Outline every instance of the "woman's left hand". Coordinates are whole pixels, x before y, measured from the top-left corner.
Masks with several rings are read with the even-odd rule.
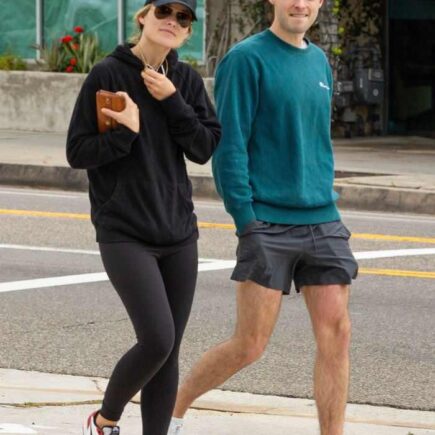
[[[173,83],[164,75],[155,71],[150,68],[146,68],[141,74],[144,80],[146,86],[151,95],[156,99],[160,101],[165,99],[172,95],[177,91]]]

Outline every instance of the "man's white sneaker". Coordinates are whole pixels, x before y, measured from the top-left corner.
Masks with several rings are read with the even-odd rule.
[[[172,417],[170,425],[168,432],[168,435],[182,435],[183,433],[183,419],[181,418]]]
[[[95,411],[88,416],[83,423],[83,427],[82,431],[83,435],[120,435],[120,429],[118,426],[112,427],[106,426],[101,429],[97,426],[95,422],[95,418],[98,412],[99,411]]]

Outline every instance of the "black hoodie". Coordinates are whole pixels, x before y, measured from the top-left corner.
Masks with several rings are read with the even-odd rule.
[[[196,217],[193,212],[191,183],[187,175],[184,156],[193,162],[204,164],[209,160],[220,138],[220,127],[200,75],[188,65],[179,61],[175,51],[170,52],[167,59],[169,64],[168,78],[172,81],[178,92],[163,101],[155,100],[148,91],[140,74],[144,65],[131,51],[131,45],[118,46],[114,52],[94,67],[87,77],[80,92],[72,115],[67,138],[67,159],[72,168],[87,169],[92,221],[96,229],[98,242],[134,241],[138,240],[150,245],[159,246],[187,243],[197,238]],[[98,134],[96,111],[96,92],[101,89],[111,91],[125,91],[140,108],[140,131],[138,135],[123,125],[104,134]]]

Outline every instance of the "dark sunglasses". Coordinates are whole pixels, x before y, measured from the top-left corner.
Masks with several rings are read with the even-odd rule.
[[[171,16],[175,16],[177,23],[183,28],[187,28],[192,25],[193,17],[191,13],[181,11],[177,11],[166,5],[162,5],[164,6],[159,6],[155,7],[154,14],[156,18],[160,20],[165,19]]]

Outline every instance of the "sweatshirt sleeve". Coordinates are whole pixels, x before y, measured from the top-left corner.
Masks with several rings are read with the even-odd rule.
[[[226,209],[234,219],[239,235],[248,224],[256,219],[252,204],[253,200],[248,167],[249,163],[248,147],[252,126],[256,115],[258,98],[259,74],[253,59],[246,54],[237,50],[232,50],[220,63],[216,72],[215,93],[218,117],[223,126],[221,142],[213,156],[212,167],[217,189],[224,202]]]
[[[123,157],[129,154],[131,149],[132,144],[138,135],[128,128],[122,125],[101,135],[98,131],[96,103],[96,92],[105,87],[101,78],[102,73],[101,68],[97,65],[88,75],[82,87],[77,99],[72,115],[68,131],[67,138],[66,151],[67,159],[71,167],[81,169],[92,169],[107,164]]]
[[[198,75],[195,80],[196,88],[192,105],[188,104],[178,90],[174,94],[160,102],[168,121],[169,131],[174,140],[182,149],[187,158],[195,163],[204,164],[210,159],[219,141],[221,133],[221,128],[210,100],[207,94],[202,78]]]

